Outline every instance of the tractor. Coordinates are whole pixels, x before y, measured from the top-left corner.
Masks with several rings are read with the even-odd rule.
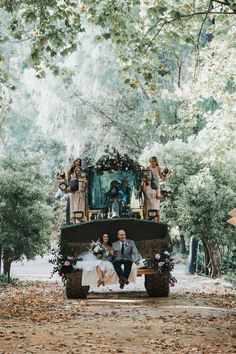
[[[141,185],[143,178],[145,178],[145,169],[127,155],[121,155],[117,152],[115,156],[109,155],[105,155],[97,161],[95,165],[88,166],[86,169],[88,184],[86,196],[86,205],[85,212],[78,210],[73,217],[74,223],[69,222],[61,228],[60,244],[65,256],[70,255],[76,257],[84,251],[92,240],[96,241],[101,234],[108,233],[112,242],[117,240],[117,232],[121,229],[125,230],[128,238],[134,240],[137,247],[140,253],[143,258],[152,256],[154,251],[159,252],[165,250],[172,251],[171,240],[168,231],[168,225],[164,222],[156,221],[159,210],[148,210],[148,218],[144,219],[143,208],[143,199]],[[138,270],[138,276],[144,275],[145,279],[144,283],[147,293],[151,297],[167,297],[170,290],[170,285],[167,277],[152,268],[147,267],[143,267]],[[90,286],[82,286],[82,270],[76,270],[65,275],[65,282],[67,299],[81,299],[87,297]]]

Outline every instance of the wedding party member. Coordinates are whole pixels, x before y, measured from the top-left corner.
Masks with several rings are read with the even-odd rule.
[[[109,241],[110,239],[108,234],[104,233],[101,239],[96,242],[92,242],[90,246],[90,250],[83,253],[77,257],[78,261],[75,268],[83,270],[82,277],[82,286],[98,286],[103,285],[118,284],[118,277],[111,261],[112,261],[113,252]]]
[[[163,176],[162,175],[162,171],[159,164],[158,160],[156,156],[153,156],[149,159],[150,165],[145,169],[151,171],[152,180],[151,183],[152,188],[155,189],[159,190],[160,188],[160,180],[161,180]]]
[[[114,253],[111,246],[110,241],[109,235],[105,232],[100,240],[101,243],[104,247],[106,249],[107,255],[102,262],[101,262],[96,266],[96,270],[99,277],[99,279],[97,283],[98,286],[102,285],[104,286],[106,282],[107,283],[109,278],[113,277],[114,272],[114,268],[112,264],[107,263],[109,262],[113,263],[113,259]]]
[[[158,190],[151,187],[151,175],[149,175],[142,181],[142,185],[141,185],[143,193],[144,193],[144,210],[143,208],[144,213],[144,217],[145,219],[149,219],[148,214],[148,210],[152,210],[154,209],[159,211],[160,209],[160,200]],[[158,221],[158,217],[154,219],[157,221]]]
[[[86,207],[86,200],[87,180],[86,175],[82,172],[81,159],[77,158],[73,163],[67,174],[68,179],[70,188],[70,212],[71,212],[74,223],[77,221],[75,215],[76,212],[81,211],[83,212],[83,218],[85,218],[86,210],[85,205]]]
[[[154,208],[160,210],[160,201],[161,197],[160,186],[160,181],[163,177],[162,171],[160,167],[159,162],[156,156],[153,156],[149,159],[150,165],[145,169],[151,171],[151,188],[157,191],[156,195],[156,199],[159,201],[155,204],[157,204],[157,208]]]
[[[112,248],[114,253],[114,260],[113,265],[117,274],[119,278],[120,288],[123,289],[124,285],[128,285],[129,283],[128,279],[129,279],[130,274],[133,262],[137,264],[139,263],[140,256],[136,246],[133,240],[126,239],[126,232],[123,230],[119,230],[118,233],[118,237],[119,241],[117,241],[112,244]],[[123,270],[122,268],[123,265]]]
[[[111,218],[119,217],[120,215],[120,209],[121,197],[119,189],[119,182],[115,180],[113,180],[110,185],[110,188],[107,194],[108,202],[108,217]]]

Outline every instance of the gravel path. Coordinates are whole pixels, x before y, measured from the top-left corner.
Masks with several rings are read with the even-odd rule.
[[[103,354],[107,353],[146,354],[152,353],[159,354],[217,354],[236,353],[236,291],[221,279],[212,279],[187,274],[185,265],[177,264],[174,274],[179,282],[171,290],[169,298],[149,298],[144,290],[143,279],[138,277],[137,284],[127,286],[123,291],[117,286],[102,289],[92,288],[87,300],[70,300],[66,299],[63,287],[59,279],[49,280],[51,266],[48,262],[48,256],[33,262],[27,262],[23,265],[18,263],[13,265],[13,275],[21,279],[38,280],[29,282],[20,282],[6,286],[0,286],[0,354],[37,353],[49,353],[81,354],[90,353]]]

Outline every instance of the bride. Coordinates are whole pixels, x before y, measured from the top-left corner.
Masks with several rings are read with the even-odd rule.
[[[100,262],[96,267],[96,270],[99,277],[99,279],[97,283],[98,286],[102,285],[105,286],[105,280],[107,284],[109,278],[114,278],[114,274],[113,274],[115,270],[112,264],[114,253],[109,242],[109,236],[107,233],[103,233],[102,240],[99,240],[106,250],[106,255],[105,259]]]
[[[78,257],[78,261],[75,268],[83,270],[82,279],[82,286],[90,285],[91,286],[96,285],[98,286],[103,285],[103,286],[111,284],[118,283],[119,280],[112,263],[114,253],[111,246],[109,242],[109,235],[105,232],[97,243],[93,243],[94,246],[91,251],[87,251],[83,253]],[[103,258],[101,253],[101,249],[99,249],[102,245],[103,253],[105,248],[105,255]]]

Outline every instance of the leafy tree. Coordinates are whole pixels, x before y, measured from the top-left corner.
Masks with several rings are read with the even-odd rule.
[[[198,236],[202,241],[205,249],[206,259],[206,272],[212,276],[220,276],[222,257],[227,249],[227,254],[232,247],[234,231],[226,222],[227,210],[230,210],[235,204],[236,198],[235,189],[235,185],[233,190],[229,184],[221,184],[222,179],[214,177],[214,171],[209,171],[206,169],[191,177],[185,187],[180,189],[181,197],[177,213],[179,222],[188,234]],[[234,172],[235,179],[235,171]]]
[[[30,159],[19,155],[13,156],[8,156],[1,160],[0,180],[1,182],[0,205],[1,224],[0,233],[0,242],[3,260],[4,269],[4,273],[8,275],[8,279],[10,282],[10,274],[11,262],[21,260],[24,256],[28,259],[32,259],[37,255],[42,255],[48,248],[50,244],[50,236],[52,228],[52,219],[53,215],[52,210],[47,201],[48,190],[45,186],[45,181],[40,171],[40,166],[37,160]]]
[[[221,126],[217,127],[214,121],[214,129],[208,127],[204,128],[196,138],[190,140],[186,143],[179,141],[168,142],[165,146],[157,144],[152,147],[147,147],[142,156],[142,162],[147,161],[150,155],[156,155],[160,157],[161,166],[173,167],[174,174],[169,182],[173,192],[172,196],[165,204],[162,213],[162,218],[168,221],[171,227],[178,226],[181,233],[188,237],[195,236],[201,239],[205,247],[206,258],[207,262],[206,267],[206,272],[212,276],[217,276],[221,273],[222,259],[227,255],[230,262],[229,254],[235,244],[234,231],[226,222],[228,211],[232,209],[235,205],[236,199],[236,164],[234,150],[235,152],[235,133],[233,127],[230,123],[231,118],[224,118],[229,123],[224,125],[223,136]]]

